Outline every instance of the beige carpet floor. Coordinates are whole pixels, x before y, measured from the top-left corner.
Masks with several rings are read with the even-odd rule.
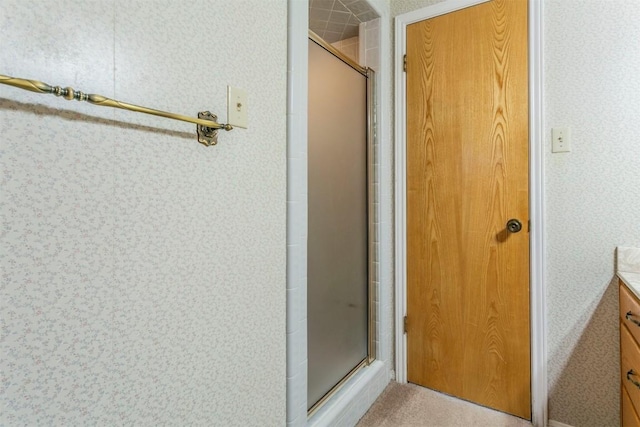
[[[358,424],[357,427],[469,427],[473,426],[492,427],[530,427],[531,423],[522,419],[464,401],[412,384],[399,384],[395,382],[391,382]]]

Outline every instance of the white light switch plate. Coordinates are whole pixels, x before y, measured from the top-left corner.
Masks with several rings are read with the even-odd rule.
[[[227,120],[229,124],[235,127],[243,128],[247,129],[248,125],[247,102],[247,92],[242,89],[228,86],[228,100]]]
[[[552,152],[556,153],[559,152],[571,152],[571,135],[570,128],[566,127],[561,128],[552,128]]]

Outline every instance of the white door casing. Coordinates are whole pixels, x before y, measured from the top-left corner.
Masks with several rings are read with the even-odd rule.
[[[543,221],[544,181],[542,118],[542,6],[542,0],[529,0],[529,126],[530,212],[531,228],[530,232],[531,336],[532,423],[536,426],[547,426],[546,328],[544,274],[544,225]],[[395,20],[395,45],[394,49],[395,69],[395,252],[395,322],[396,342],[395,346],[396,380],[401,383],[407,383],[407,345],[403,319],[406,314],[406,113],[406,76],[403,70],[403,58],[406,51],[406,28],[410,24],[483,3],[490,0],[450,0],[397,16]]]

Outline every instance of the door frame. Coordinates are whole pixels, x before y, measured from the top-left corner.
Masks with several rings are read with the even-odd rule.
[[[530,232],[530,299],[531,321],[531,374],[532,422],[534,426],[546,427],[548,418],[547,389],[546,330],[545,264],[544,255],[544,141],[542,136],[543,122],[543,63],[542,0],[528,0],[529,24],[528,33],[529,81],[529,201],[531,227]],[[410,24],[486,2],[491,0],[448,0],[437,4],[396,16],[395,21],[394,71],[395,105],[395,296],[395,356],[396,382],[407,383],[407,340],[404,331],[404,317],[406,313],[406,146],[406,75],[403,71],[403,58],[406,51],[406,29]]]

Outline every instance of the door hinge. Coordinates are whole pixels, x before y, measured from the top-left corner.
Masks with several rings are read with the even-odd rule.
[[[406,72],[407,70],[407,56],[408,55],[404,54],[403,59],[403,71]]]
[[[531,222],[532,221],[528,220],[528,232],[532,231],[531,230]]]
[[[408,320],[407,316],[404,316],[403,321],[403,328],[405,335],[408,331]]]

